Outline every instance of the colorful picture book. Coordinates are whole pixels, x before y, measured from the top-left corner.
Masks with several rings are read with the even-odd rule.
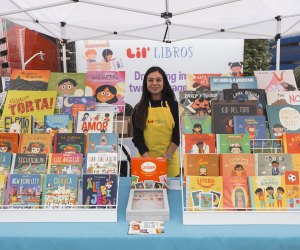
[[[83,175],[82,174],[83,164],[83,155],[80,153],[70,153],[72,154],[64,153],[50,153],[49,156],[47,169],[47,173],[50,174],[76,174],[79,176]]]
[[[77,116],[77,112],[80,111],[91,111],[95,110],[95,97],[89,96],[81,96],[83,97],[77,96],[68,96],[70,97],[65,97],[63,98],[62,109],[62,113],[65,114],[69,115],[71,119],[76,118]]]
[[[184,154],[184,176],[218,176],[220,175],[219,168],[219,155],[215,154]]]
[[[50,70],[12,70],[11,78],[8,87],[9,90],[41,90],[46,91],[47,89],[49,79],[50,75]]]
[[[116,208],[117,201],[118,181],[118,174],[84,174],[83,177],[83,185],[82,183],[83,189],[82,204],[90,207],[86,208],[99,208],[107,207],[112,208]]]
[[[290,105],[300,105],[300,91],[288,91],[286,92],[268,92],[266,93],[267,99],[267,104],[270,105],[277,105],[281,106]]]
[[[11,166],[11,174],[46,174],[47,162],[47,155],[45,154],[24,154],[18,153],[14,155]]]
[[[142,189],[163,188],[167,188],[167,162],[165,158],[131,158],[131,180],[132,188]]]
[[[19,149],[19,153],[39,154],[47,154],[52,152],[52,136],[49,134],[21,134],[20,137]]]
[[[78,195],[78,174],[46,174],[44,177],[42,197],[42,204],[47,208],[71,208],[77,205]]]
[[[129,223],[129,227],[128,234],[134,234],[132,235],[141,234],[160,234],[164,233],[164,221],[130,221]]]
[[[76,132],[79,133],[93,133],[97,132],[108,133],[113,133],[114,131],[114,123],[113,123],[115,116],[115,112],[107,111],[79,111],[77,114],[77,121]]]
[[[86,152],[89,153],[103,153],[108,152],[108,153],[117,151],[118,139],[118,135],[114,133],[91,133],[87,134],[87,147]]]
[[[33,117],[31,116],[7,116],[3,117],[3,130],[4,132],[13,133],[18,133],[29,134],[33,133],[33,126],[34,128]]]
[[[6,175],[10,173],[11,164],[12,162],[12,158],[13,154],[6,152],[0,152],[0,175]]]
[[[182,116],[181,119],[181,124],[182,134],[210,134],[211,132],[211,121],[212,117],[210,116]]]
[[[241,153],[237,154],[221,154],[219,155],[220,161],[220,175],[223,176],[234,176],[232,177],[239,176],[237,177],[255,176],[256,174],[255,162],[255,158],[254,154],[248,154]]]
[[[250,176],[249,179],[249,187],[251,206],[253,208],[260,209],[285,208],[287,207],[286,192],[286,187],[284,181],[284,176]]]
[[[9,174],[7,180],[7,185],[6,194],[5,205],[9,205],[17,208],[19,206],[26,206],[26,208],[39,208],[41,202],[42,180],[42,175],[38,174],[22,175],[24,174]]]
[[[16,133],[0,133],[0,152],[17,153],[18,151],[19,139],[19,135]]]
[[[257,81],[255,76],[235,77],[226,76],[222,76],[220,77],[211,77],[209,78],[210,84],[210,90],[215,91],[221,91],[224,89],[257,89]]]
[[[214,74],[213,73],[211,74],[186,74],[186,82],[187,90],[195,90],[197,91],[210,90],[210,86],[209,79],[211,77],[220,77],[221,75],[221,73],[217,74],[218,73]]]
[[[297,87],[294,75],[293,70],[279,70],[277,71],[254,71],[254,73],[255,77],[256,75],[258,88],[263,89],[267,92],[276,92],[289,91],[293,91],[297,90]]]
[[[53,136],[53,138],[56,133],[72,133],[73,126],[73,122],[72,119],[70,119],[69,115],[57,114],[54,115],[46,115],[44,118],[44,132]]]
[[[283,136],[283,141],[284,153],[293,154],[300,154],[300,134],[288,133],[284,133]]]
[[[203,154],[216,153],[215,140],[215,135],[213,134],[183,134],[182,137],[183,152],[185,153],[196,154]]]
[[[250,139],[249,134],[218,134],[216,135],[217,143],[217,152],[218,154],[225,153],[237,154],[238,153],[250,153]]]
[[[286,171],[285,174],[285,180],[286,192],[287,202],[287,206],[289,210],[299,210],[300,206],[300,192],[299,183],[300,185],[299,176],[299,171]]]
[[[83,133],[57,133],[59,134],[55,134],[54,138],[53,149],[53,153],[80,153],[84,155],[86,150],[86,135]]]
[[[118,173],[118,164],[117,153],[87,153],[86,158],[86,167],[84,173],[99,174],[114,174]]]
[[[5,196],[6,185],[7,175],[4,174],[0,174],[0,206],[4,204]]]

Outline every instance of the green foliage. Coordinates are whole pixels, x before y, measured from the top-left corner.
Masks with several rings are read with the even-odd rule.
[[[294,70],[294,74],[296,82],[296,83],[299,90],[300,84],[300,66],[297,66]]]
[[[269,51],[269,42],[271,41],[264,39],[245,39],[244,42],[244,59],[243,72],[245,76],[250,76],[254,75],[254,71],[261,70],[267,70],[270,66],[271,58],[272,56]]]

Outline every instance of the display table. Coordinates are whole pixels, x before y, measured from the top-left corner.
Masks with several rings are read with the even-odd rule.
[[[168,191],[171,220],[165,223],[165,233],[160,235],[127,235],[128,225],[125,219],[125,214],[130,186],[130,178],[121,178],[120,185],[118,213],[118,223],[0,223],[0,250],[6,249],[53,250],[58,249],[65,250],[70,249],[74,250],[115,249],[152,249],[178,249],[182,250],[203,249],[207,250],[210,249],[253,249],[257,250],[261,249],[266,250],[286,249],[293,250],[300,249],[300,226],[254,225],[232,226],[186,226],[182,225],[181,191]]]

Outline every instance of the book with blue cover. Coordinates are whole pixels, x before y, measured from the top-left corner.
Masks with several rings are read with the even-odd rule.
[[[73,123],[72,119],[70,119],[69,115],[57,114],[53,115],[48,115],[44,116],[44,132],[53,136],[53,138],[56,133],[72,133]]]
[[[221,91],[224,89],[250,89],[257,89],[257,81],[255,76],[235,77],[228,77],[222,76],[224,77],[211,77],[209,78],[210,84],[210,90],[213,91]]]
[[[10,173],[10,171],[12,160],[12,156],[14,156],[10,153],[6,152],[0,152],[0,174],[2,174],[6,175]]]
[[[87,136],[87,148],[86,152],[89,153],[102,153],[109,152],[107,153],[115,152],[117,151],[118,139],[118,135],[114,133],[88,133]]]

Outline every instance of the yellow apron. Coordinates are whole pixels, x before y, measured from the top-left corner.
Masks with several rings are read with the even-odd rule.
[[[166,101],[166,107],[158,107],[152,108],[150,103],[148,110],[148,116],[146,122],[146,127],[144,130],[144,137],[145,143],[149,150],[148,154],[150,158],[151,157],[163,157],[171,141],[172,135],[172,131],[175,125],[175,120],[174,122],[173,116]],[[178,176],[180,172],[179,167],[179,158],[178,151],[177,148],[173,155],[171,160],[168,161],[168,176],[173,177]]]

